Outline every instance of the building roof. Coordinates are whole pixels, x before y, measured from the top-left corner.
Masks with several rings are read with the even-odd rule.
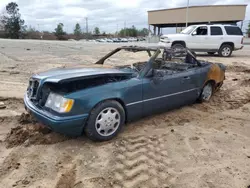
[[[245,6],[246,8],[247,4],[234,4],[232,5],[209,5],[197,6],[199,5],[195,6],[189,6],[189,8],[194,8],[209,7],[224,7],[227,6],[225,7],[235,6],[233,7],[238,6]],[[185,9],[188,7],[184,6],[186,7],[180,7],[174,8],[164,9],[152,10],[147,11],[149,12],[155,12],[169,10],[176,10],[181,9]]]
[[[195,6],[191,6],[189,7],[188,16],[188,23],[191,24],[198,24],[215,23],[234,24],[239,21],[244,20],[246,11],[246,4],[241,4],[243,5],[217,5]],[[185,26],[186,20],[186,15],[187,7],[181,7],[177,8],[169,9],[164,9],[148,11],[148,21],[149,25],[152,25],[160,27],[170,27],[181,26]]]

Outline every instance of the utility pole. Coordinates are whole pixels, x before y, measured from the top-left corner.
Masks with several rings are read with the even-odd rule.
[[[188,18],[189,14],[188,16],[189,12],[189,0],[187,0],[187,4],[186,13],[186,27],[188,27]]]
[[[118,37],[118,23],[117,26],[116,33]]]
[[[88,17],[84,18],[86,19],[86,33],[88,33]]]
[[[126,38],[126,20],[124,23],[124,28],[125,36]]]
[[[243,27],[243,19],[241,22],[241,31]]]

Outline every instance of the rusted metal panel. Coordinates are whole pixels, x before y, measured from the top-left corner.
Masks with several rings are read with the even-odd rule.
[[[210,80],[212,80],[216,82],[216,84],[217,84],[223,81],[225,77],[225,73],[224,72],[219,66],[220,65],[214,64],[212,64],[210,69],[207,75],[207,77],[206,82]]]

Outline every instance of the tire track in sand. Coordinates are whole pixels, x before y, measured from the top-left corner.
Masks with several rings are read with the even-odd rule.
[[[114,177],[114,182],[113,187],[127,187],[131,188],[136,187],[160,187],[166,182],[170,176],[168,173],[167,168],[169,164],[168,158],[168,154],[164,146],[166,142],[167,136],[166,134],[163,134],[159,136],[151,136],[147,137],[143,136],[133,137],[129,137],[122,140],[118,145],[118,150],[115,157],[115,165],[113,173]]]

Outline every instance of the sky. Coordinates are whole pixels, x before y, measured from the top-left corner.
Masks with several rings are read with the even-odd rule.
[[[148,28],[147,19],[147,11],[151,10],[173,8],[182,7],[187,5],[187,0],[18,0],[14,1],[19,5],[20,12],[27,26],[31,26],[40,31],[54,31],[58,23],[64,23],[64,30],[67,32],[72,32],[76,23],[79,22],[83,31],[86,31],[86,18],[88,18],[88,25],[89,31],[93,31],[95,27],[99,27],[101,32],[110,32],[112,33],[125,27],[130,27],[133,25],[139,28]],[[189,0],[189,6],[198,5],[212,5],[235,4],[248,4],[246,16],[245,20],[250,20],[250,0],[209,0],[211,1],[203,0]],[[0,0],[0,11],[4,9],[5,7],[12,0]],[[246,28],[247,21],[243,23]]]

